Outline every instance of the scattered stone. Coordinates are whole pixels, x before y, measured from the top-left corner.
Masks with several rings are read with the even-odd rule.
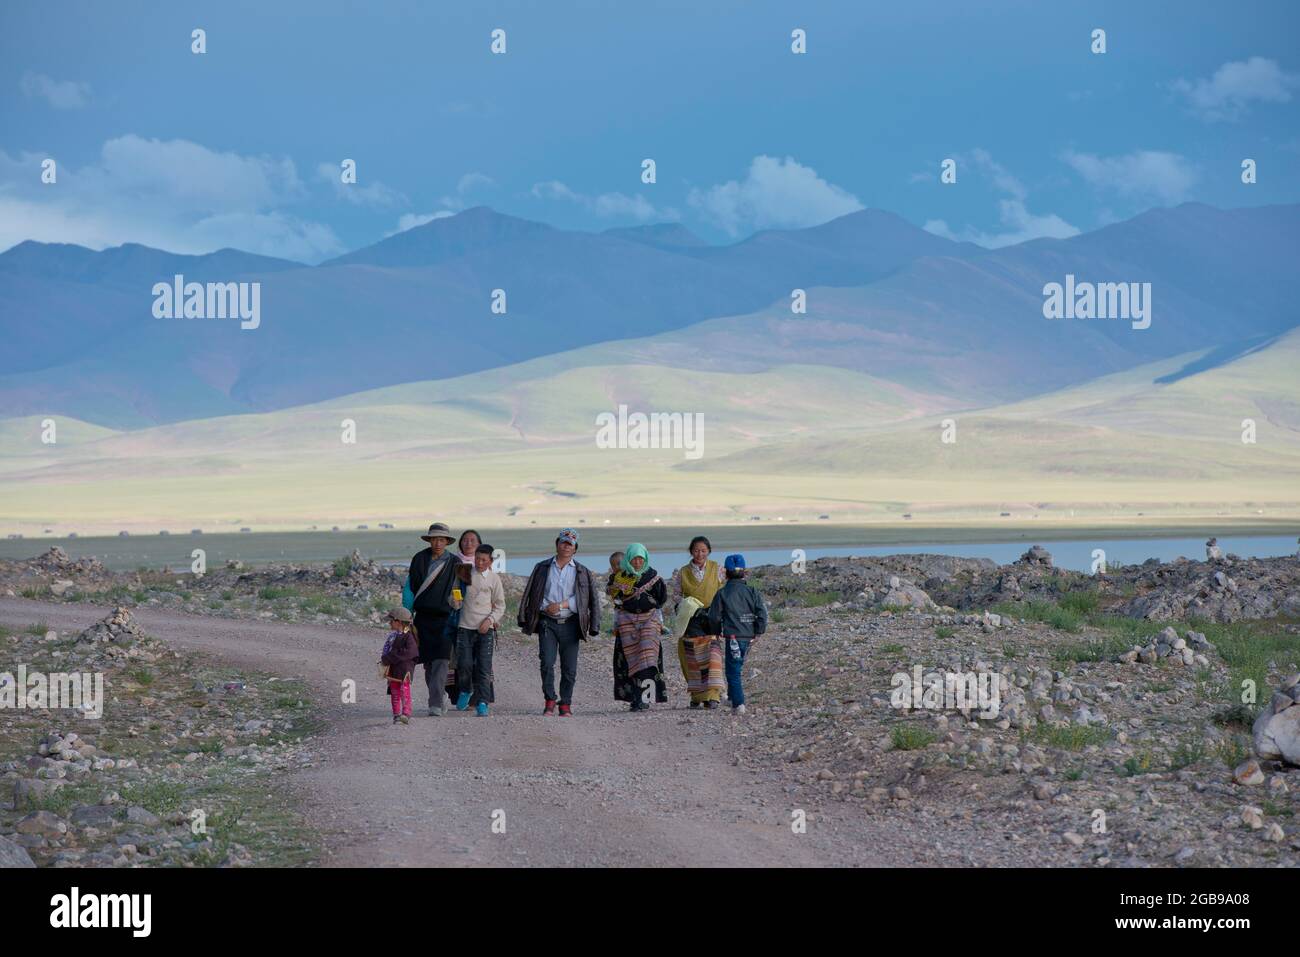
[[[1265,777],[1257,761],[1251,759],[1238,766],[1233,773],[1233,780],[1240,785],[1249,786],[1256,786],[1264,783]]]
[[[31,813],[20,819],[15,825],[15,829],[19,834],[32,835],[48,838],[61,836],[67,832],[67,824],[52,812],[45,810],[39,810]]]

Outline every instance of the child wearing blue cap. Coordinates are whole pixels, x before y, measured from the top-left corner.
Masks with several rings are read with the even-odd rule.
[[[767,609],[762,596],[745,581],[746,567],[744,556],[740,554],[727,555],[724,563],[726,582],[714,598],[708,610],[708,616],[711,633],[720,635],[724,642],[725,673],[733,714],[744,714],[746,709],[742,679],[742,668],[750,646],[756,637],[765,633],[767,624]]]

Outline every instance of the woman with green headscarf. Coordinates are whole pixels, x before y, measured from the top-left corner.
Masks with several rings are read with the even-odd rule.
[[[615,639],[614,658],[615,699],[629,703],[631,711],[649,711],[651,687],[659,703],[668,701],[663,674],[661,636],[662,626],[661,610],[668,598],[666,583],[650,565],[648,551],[641,543],[627,545],[618,573],[611,579],[610,590],[615,599]]]

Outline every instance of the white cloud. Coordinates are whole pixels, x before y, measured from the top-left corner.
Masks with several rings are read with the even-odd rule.
[[[999,248],[1039,238],[1068,238],[1079,234],[1080,230],[1056,214],[1036,214],[1028,209],[1028,191],[1022,182],[983,149],[976,148],[966,155],[956,157],[959,181],[964,173],[972,173],[988,181],[996,191],[1007,195],[998,201],[1000,231],[991,232],[968,226],[954,231],[945,220],[930,220],[922,227],[928,231],[952,240],[972,242],[986,248]]]
[[[750,229],[803,227],[817,225],[864,208],[855,196],[819,177],[814,170],[788,157],[783,160],[765,155],[755,156],[743,181],[732,180],[705,190],[692,189],[687,201],[707,219],[733,236]]]
[[[406,213],[400,217],[396,228],[385,234],[385,238],[428,223],[438,219],[449,217],[468,208],[470,195],[475,192],[495,187],[497,183],[490,177],[477,171],[464,174],[459,178],[454,194],[441,196],[439,202],[442,208],[430,213]]]
[[[159,141],[128,134],[105,142],[97,162],[81,167],[59,164],[56,184],[42,184],[39,173],[44,154],[26,153],[13,157],[0,151],[0,249],[27,240],[76,243],[96,249],[132,241],[181,253],[205,253],[226,245],[261,254],[317,261],[345,251],[330,226],[296,217],[289,208],[308,195],[291,159],[218,152],[187,140]]]
[[[1064,160],[1092,186],[1129,196],[1142,197],[1154,197],[1166,203],[1178,203],[1187,196],[1197,177],[1196,168],[1184,157],[1175,153],[1143,150],[1123,155],[1105,157],[1068,151],[1064,155]]]
[[[530,192],[535,198],[577,203],[602,218],[632,218],[639,222],[660,221],[675,221],[680,219],[680,213],[672,207],[657,208],[641,195],[632,195],[616,192],[609,192],[594,196],[578,193],[560,181],[551,180],[534,184]]]
[[[470,172],[461,176],[457,185],[457,190],[458,194],[464,195],[475,189],[487,187],[495,186],[495,181],[490,177],[484,174],[477,172]]]
[[[357,183],[344,183],[342,179],[342,165],[330,162],[322,162],[317,165],[317,180],[330,184],[336,197],[355,205],[376,208],[385,208],[406,205],[409,201],[403,194],[388,187],[379,181],[367,182],[358,169]]]
[[[385,234],[385,238],[428,223],[438,219],[450,217],[456,214],[450,210],[439,210],[430,214],[418,214],[410,213],[402,215],[399,219],[397,228]]]
[[[1244,114],[1252,102],[1286,103],[1292,99],[1292,91],[1300,85],[1300,75],[1285,72],[1275,60],[1255,56],[1243,61],[1230,61],[1219,67],[1211,77],[1189,82],[1180,78],[1172,84],[1173,90],[1184,95],[1193,111],[1209,122],[1236,118]]]
[[[999,248],[1041,238],[1068,238],[1079,234],[1080,230],[1055,214],[1039,215],[1029,212],[1022,201],[1015,199],[1004,199],[999,201],[999,222],[1005,228],[1001,231],[993,232],[980,231],[968,226],[957,232],[953,231],[944,220],[931,220],[924,223],[925,230],[952,240],[972,242],[986,248]]]
[[[464,174],[458,179],[455,195],[443,195],[438,201],[449,210],[458,211],[468,208],[470,195],[496,186],[495,182],[491,177],[475,171]]]
[[[91,91],[89,84],[73,81],[57,81],[47,75],[26,71],[19,82],[24,95],[30,98],[43,98],[56,109],[78,109],[84,107],[89,103]]]

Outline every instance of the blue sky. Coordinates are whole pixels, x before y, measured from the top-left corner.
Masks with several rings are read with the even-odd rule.
[[[132,240],[188,253],[230,246],[314,262],[373,242],[400,228],[477,204],[570,228],[591,230],[676,219],[712,242],[735,241],[761,228],[810,225],[863,206],[886,208],[934,231],[991,245],[1089,230],[1156,206],[1193,200],[1230,207],[1300,200],[1300,5],[1293,2],[905,2],[539,2],[535,3],[359,2],[9,2],[0,9],[0,249],[29,238],[104,246]],[[1240,162],[1248,156],[1259,163],[1258,184],[1241,184]],[[344,157],[359,164],[355,187],[336,182]],[[938,183],[939,164],[957,159],[958,184]],[[58,183],[40,183],[40,161],[58,162]],[[488,50],[493,28],[506,29],[506,55]],[[195,27],[207,30],[207,54],[189,52]],[[641,161],[656,160],[658,183],[641,184]],[[807,30],[807,54],[789,50],[794,28]],[[1090,52],[1092,29],[1106,30],[1107,53]]]

